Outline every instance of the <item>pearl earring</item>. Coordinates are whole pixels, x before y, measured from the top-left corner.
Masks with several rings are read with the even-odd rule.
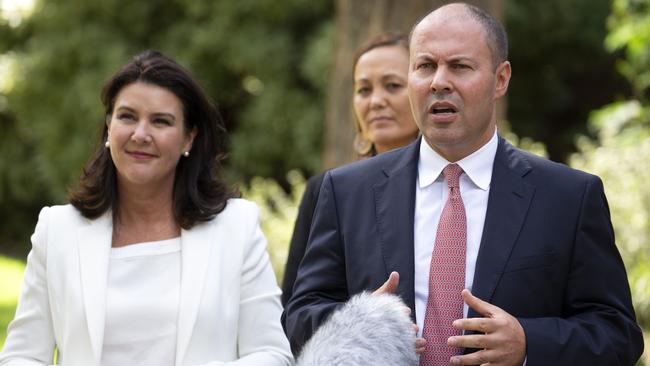
[[[107,139],[104,145],[106,147],[104,148],[108,148],[110,147],[110,143],[108,139]]]
[[[183,154],[183,156],[187,158],[188,156],[189,158],[190,153],[189,151],[185,151]]]

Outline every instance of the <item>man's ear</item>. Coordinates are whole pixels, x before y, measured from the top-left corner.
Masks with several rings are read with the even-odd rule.
[[[495,99],[500,98],[505,95],[507,91],[512,70],[511,69],[511,65],[509,61],[505,61],[498,65],[496,70]]]

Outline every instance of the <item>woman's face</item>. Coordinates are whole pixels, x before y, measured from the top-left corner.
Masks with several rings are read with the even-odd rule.
[[[392,45],[375,48],[361,55],[355,67],[354,74],[354,92],[353,103],[356,117],[360,125],[363,136],[368,140],[373,143],[378,153],[406,145],[415,139],[418,133],[418,129],[411,112],[406,86],[408,76],[409,56],[408,51],[400,45]]]
[[[167,89],[149,83],[135,82],[122,88],[116,96],[110,121],[107,122],[111,156],[117,170],[118,186],[143,187],[155,190],[160,189],[172,189],[176,166],[183,153],[190,150],[196,131],[186,132],[182,103],[177,96]]]

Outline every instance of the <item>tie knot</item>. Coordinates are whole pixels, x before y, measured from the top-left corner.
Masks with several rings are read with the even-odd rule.
[[[442,172],[446,179],[448,184],[448,188],[459,188],[459,180],[460,176],[463,172],[462,168],[456,164],[449,164],[444,168]]]

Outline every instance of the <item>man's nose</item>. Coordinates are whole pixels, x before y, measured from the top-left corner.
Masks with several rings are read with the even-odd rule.
[[[448,69],[445,67],[438,67],[434,73],[433,72],[430,88],[433,93],[449,93],[452,89],[452,84],[449,77],[450,77]]]

